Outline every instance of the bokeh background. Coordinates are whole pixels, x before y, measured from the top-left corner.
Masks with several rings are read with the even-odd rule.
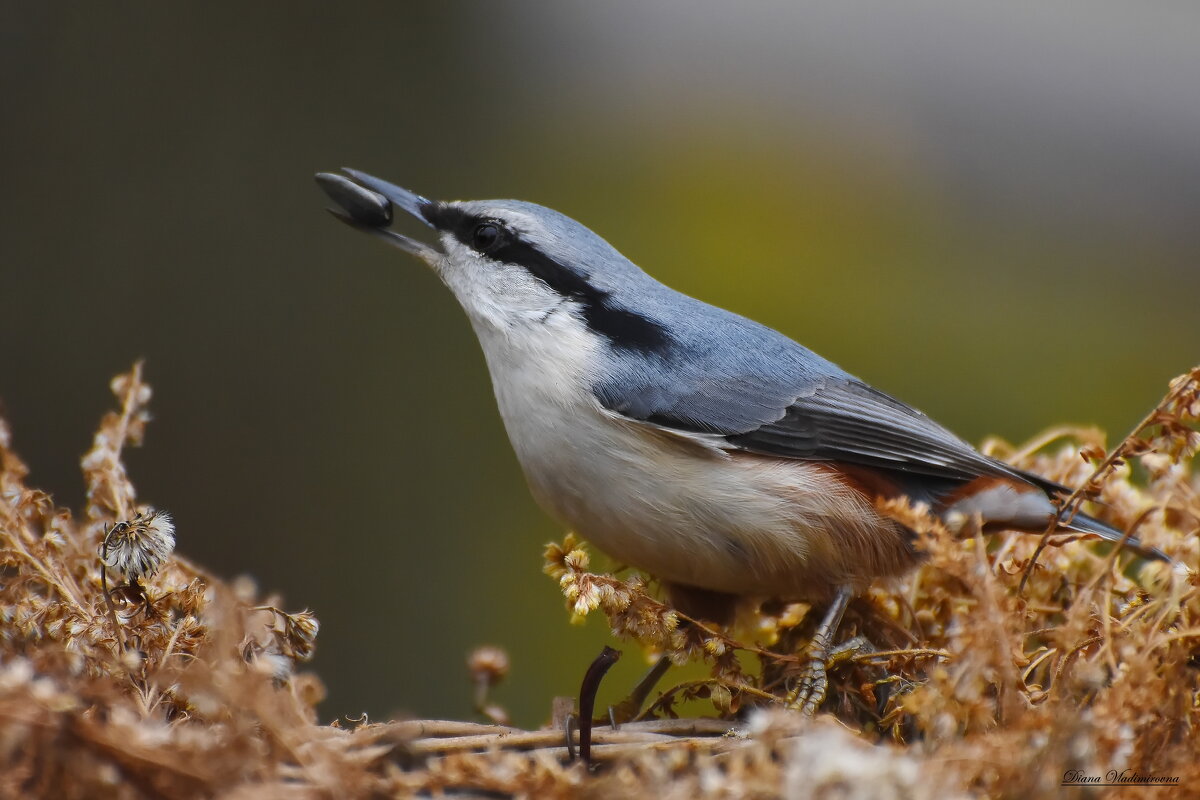
[[[1121,435],[1159,398],[1169,378],[1200,360],[1200,47],[1200,8],[1193,3],[979,4],[934,1],[833,4],[684,2],[399,3],[7,4],[0,25],[0,276],[0,395],[35,484],[76,508],[83,497],[77,462],[110,398],[107,380],[141,356],[156,392],[147,444],[128,458],[142,498],[175,514],[182,552],[225,576],[249,574],[292,609],[313,608],[323,623],[315,666],[329,687],[325,716],[471,715],[464,655],[480,642],[508,648],[514,674],[498,695],[527,726],[546,719],[552,695],[574,694],[585,666],[607,639],[603,625],[569,626],[555,584],[541,574],[541,544],[563,533],[532,504],[500,424],[479,350],[454,301],[422,266],[331,221],[310,175],[349,164],[439,198],[514,197],[541,202],[582,220],[668,284],[773,325],[978,442],[989,433],[1020,440],[1055,422],[1093,423]],[[605,689],[615,696],[640,668],[631,653]]]

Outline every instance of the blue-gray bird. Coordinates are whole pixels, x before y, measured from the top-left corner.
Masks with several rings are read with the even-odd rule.
[[[433,269],[463,307],[483,348],[503,422],[533,494],[545,510],[614,558],[658,576],[681,611],[721,623],[736,596],[769,596],[830,603],[827,635],[837,626],[847,599],[876,577],[900,574],[919,561],[910,530],[875,511],[876,498],[903,496],[928,505],[950,522],[980,517],[988,527],[1041,532],[1059,515],[1052,497],[1067,493],[1060,485],[989,458],[918,411],[871,386],[776,331],[673,290],[653,279],[587,227],[546,207],[515,200],[436,202],[356,170],[316,176],[338,207],[336,216],[419,257]],[[436,231],[438,246],[427,245],[390,229],[394,205]],[[1119,542],[1122,531],[1079,513],[1058,527]]]

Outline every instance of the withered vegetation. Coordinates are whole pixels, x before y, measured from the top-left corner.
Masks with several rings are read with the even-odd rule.
[[[678,663],[701,659],[712,668],[705,680],[663,684],[643,710],[618,709],[637,721],[593,729],[593,769],[571,759],[562,725],[567,709],[559,702],[553,725],[537,732],[474,722],[415,720],[347,727],[320,724],[314,709],[324,693],[317,676],[297,669],[313,654],[318,627],[312,613],[285,611],[245,580],[226,582],[175,554],[169,516],[139,504],[120,455],[143,438],[150,392],[138,366],[112,383],[120,409],[106,416],[83,463],[88,501],[78,518],[26,483],[26,473],[0,420],[0,796],[84,798],[488,796],[557,797],[850,797],[1059,796],[1065,773],[1105,777],[1110,770],[1178,780],[1178,788],[1200,794],[1200,484],[1190,465],[1200,443],[1200,367],[1177,379],[1155,411],[1110,453],[1098,431],[1058,428],[1019,448],[992,440],[987,452],[1080,490],[1070,501],[1167,553],[1177,563],[1148,562],[1084,539],[1012,534],[954,536],[924,509],[893,502],[882,508],[916,530],[929,559],[910,576],[878,586],[854,604],[840,636],[862,635],[874,645],[831,669],[829,695],[816,720],[786,709],[783,702],[801,667],[812,615],[803,604],[749,603],[731,630],[717,630],[681,616],[653,597],[653,584],[642,577],[589,572],[589,555],[573,536],[546,549],[547,571],[560,582],[573,616],[602,611],[617,636]],[[501,723],[506,717],[487,693],[509,670],[504,652],[485,647],[469,663],[480,714]],[[1159,791],[1126,786],[1117,792]]]

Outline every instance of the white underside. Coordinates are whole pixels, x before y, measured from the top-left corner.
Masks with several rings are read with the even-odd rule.
[[[503,421],[534,496],[547,511],[614,558],[670,582],[730,593],[811,598],[825,596],[840,583],[861,586],[871,577],[898,572],[912,562],[898,527],[879,518],[863,499],[816,464],[723,451],[716,437],[683,434],[623,418],[603,408],[590,391],[597,341],[570,309],[561,306],[533,314],[522,324],[512,324],[511,312],[499,320],[478,309],[467,309],[485,352]]]

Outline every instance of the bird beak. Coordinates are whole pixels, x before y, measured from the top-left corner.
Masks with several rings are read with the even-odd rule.
[[[338,207],[328,209],[332,215],[353,228],[377,236],[431,264],[444,255],[434,247],[398,233],[390,229],[393,219],[393,206],[399,207],[432,228],[423,210],[434,205],[432,201],[400,187],[353,169],[341,169],[349,178],[334,173],[318,173],[314,176],[318,184]]]

